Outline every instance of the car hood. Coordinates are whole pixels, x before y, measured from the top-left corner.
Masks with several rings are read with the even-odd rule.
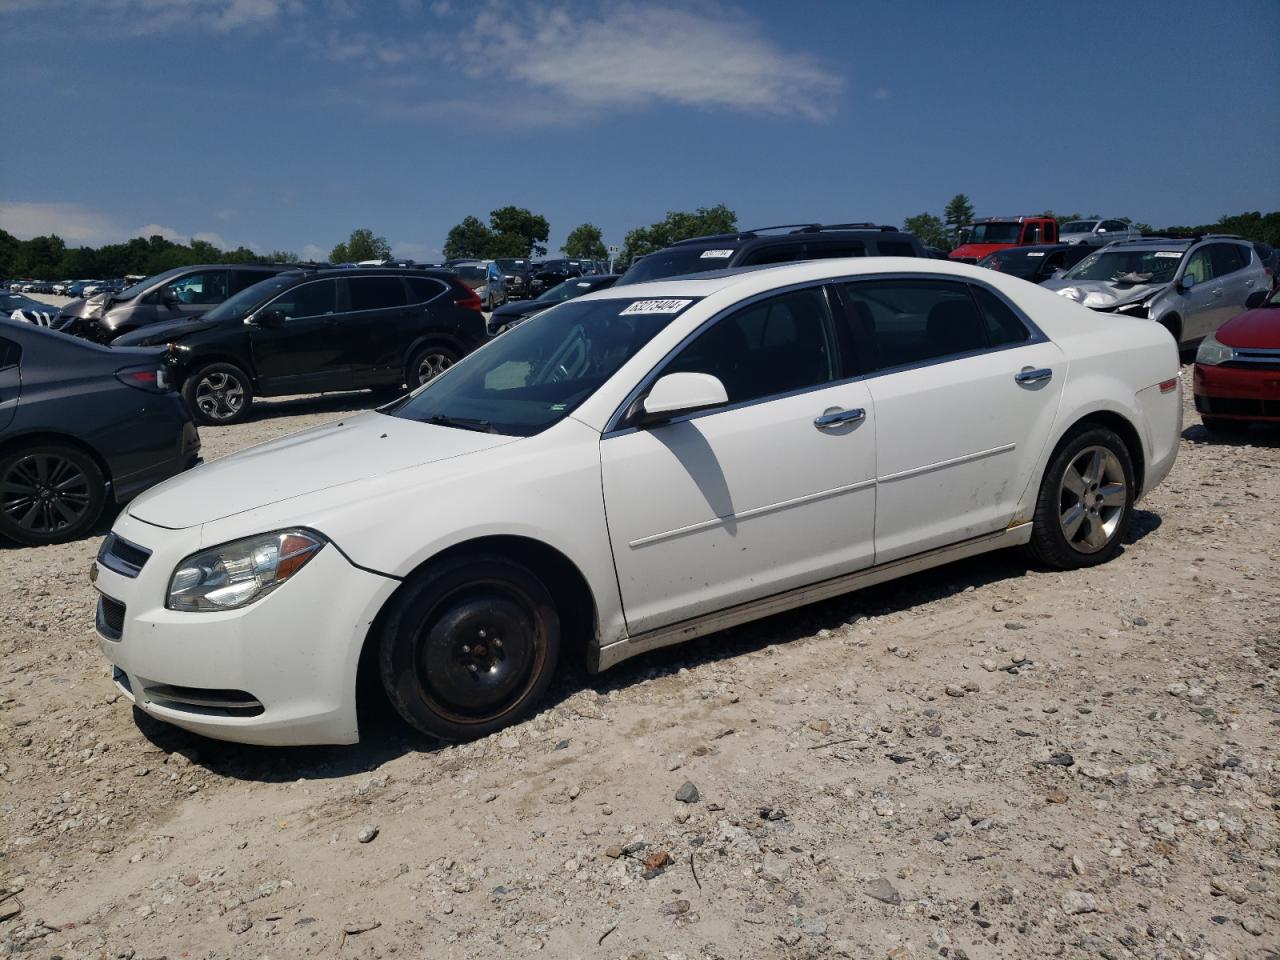
[[[1280,307],[1272,306],[1252,309],[1231,319],[1216,331],[1215,336],[1220,343],[1231,347],[1261,349],[1280,349]]]
[[[1120,284],[1110,281],[1085,281],[1057,278],[1045,281],[1041,287],[1050,290],[1092,309],[1106,311],[1114,310],[1122,306],[1144,301],[1169,287],[1169,283],[1145,284]]]
[[[146,492],[130,504],[127,512],[141,521],[172,529],[191,527],[327,489],[451,459],[514,442],[519,438],[426,424],[370,412],[253,447],[184,473]]]
[[[515,319],[522,318],[532,313],[547,309],[555,304],[540,301],[536,300],[516,301],[510,302],[495,309],[492,313],[492,318],[509,319]]]
[[[220,325],[218,321],[184,316],[178,318],[144,326],[120,336],[112,341],[112,345],[143,345],[162,344],[181,339],[194,333]]]
[[[964,259],[971,258],[977,260],[995,251],[1012,247],[1018,245],[1013,243],[966,243],[952,250],[947,256],[951,259]]]

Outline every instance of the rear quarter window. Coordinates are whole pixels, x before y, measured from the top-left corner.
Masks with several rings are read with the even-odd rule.
[[[916,252],[914,248],[911,244],[899,241],[882,241],[878,243],[879,256],[891,256],[912,257],[916,256]]]
[[[422,303],[435,298],[447,289],[445,284],[441,281],[427,278],[409,278],[407,282],[410,288],[411,302]]]

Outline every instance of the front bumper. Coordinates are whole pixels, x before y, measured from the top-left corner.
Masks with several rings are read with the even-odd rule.
[[[1246,368],[1229,365],[1205,365],[1197,363],[1194,368],[1193,389],[1196,409],[1200,414],[1222,419],[1255,422],[1280,422],[1280,355],[1276,364]]]
[[[101,595],[96,625],[100,646],[121,692],[141,710],[156,718],[211,738],[262,745],[347,744],[357,741],[356,676],[360,653],[374,617],[398,585],[398,581],[354,567],[334,544],[329,544],[295,577],[259,601],[241,609],[217,613],[185,613],[164,608],[169,579],[179,560],[201,548],[200,529],[166,530],[123,515],[112,532],[125,541],[129,562],[143,561],[133,577],[128,564],[106,556],[95,562],[94,584]]]

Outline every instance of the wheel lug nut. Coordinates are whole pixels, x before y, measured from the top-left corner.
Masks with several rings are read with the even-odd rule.
[[[478,672],[478,666],[474,663],[470,663],[472,664],[468,664],[468,670],[473,674]]]
[[[482,638],[482,639],[486,637],[486,632],[484,629],[480,629],[478,633],[479,637]]]
[[[501,649],[503,645],[501,638],[494,638],[493,642],[493,646],[497,648]]]
[[[471,655],[472,649],[469,645],[465,645],[461,648],[464,655]]]

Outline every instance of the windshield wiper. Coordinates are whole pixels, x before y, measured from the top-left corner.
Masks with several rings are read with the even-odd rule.
[[[454,417],[442,414],[436,414],[427,418],[425,422],[434,424],[487,433],[498,433],[489,421],[481,419]]]

